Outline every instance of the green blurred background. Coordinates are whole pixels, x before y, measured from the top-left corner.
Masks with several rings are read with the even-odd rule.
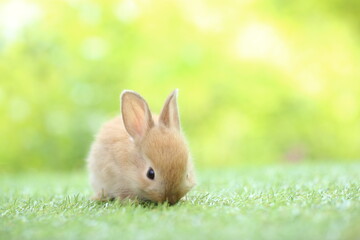
[[[208,1],[176,0],[102,1],[81,0],[53,1],[42,0],[26,1],[0,1],[0,172],[32,170],[72,170],[84,168],[84,159],[95,134],[103,122],[119,113],[119,95],[123,89],[133,89],[146,97],[153,112],[159,111],[167,95],[175,88],[179,88],[179,101],[182,123],[198,167],[210,167],[296,162],[335,161],[359,161],[360,152],[360,0],[322,0],[287,1],[275,0],[214,0]]]

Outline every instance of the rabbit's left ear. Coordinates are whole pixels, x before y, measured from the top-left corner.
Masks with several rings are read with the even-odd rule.
[[[160,123],[169,128],[174,128],[178,130],[180,130],[180,122],[178,108],[177,103],[177,99],[178,89],[175,89],[170,95],[167,99],[161,112],[159,119],[159,123]]]
[[[137,141],[141,141],[148,132],[154,125],[151,113],[147,103],[138,93],[132,91],[126,90],[121,94],[121,109],[123,121],[125,128],[131,137]]]

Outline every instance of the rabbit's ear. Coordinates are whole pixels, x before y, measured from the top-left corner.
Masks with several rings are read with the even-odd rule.
[[[177,99],[178,89],[175,89],[170,95],[167,99],[165,103],[159,118],[159,123],[160,123],[166,126],[166,127],[173,128],[180,130],[180,122],[178,108],[177,103]]]
[[[137,93],[129,90],[124,90],[121,95],[121,109],[124,125],[127,131],[134,140],[138,141],[142,139],[146,134],[150,128],[154,126],[154,123],[151,114],[150,110],[146,101]]]

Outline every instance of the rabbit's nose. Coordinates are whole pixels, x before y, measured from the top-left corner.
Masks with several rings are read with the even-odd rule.
[[[179,198],[178,197],[174,195],[167,196],[167,199],[166,199],[169,204],[171,205],[175,205],[179,200]]]

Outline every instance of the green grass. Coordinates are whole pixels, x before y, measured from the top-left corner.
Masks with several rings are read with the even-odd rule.
[[[133,203],[122,203],[117,202],[99,203],[87,200],[91,193],[85,173],[43,173],[7,174],[0,176],[0,239],[360,239],[360,163],[351,165],[281,166],[220,170],[203,170],[198,172],[199,184],[188,196],[185,200],[174,206],[144,206]]]

